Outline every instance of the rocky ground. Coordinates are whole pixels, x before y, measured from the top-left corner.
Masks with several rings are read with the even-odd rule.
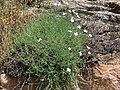
[[[89,37],[88,38],[88,42],[86,42],[86,45],[90,47],[89,52],[91,52],[92,53],[91,58],[89,58],[84,62],[89,63],[90,61],[95,62],[93,64],[88,66],[88,69],[91,69],[92,66],[92,73],[89,74],[84,77],[91,77],[86,79],[85,80],[83,85],[83,83],[81,84],[80,82],[80,86],[81,90],[120,90],[120,1],[118,0],[73,0],[66,0],[58,2],[54,0],[49,0],[51,1],[47,2],[46,1],[41,4],[41,6],[45,8],[45,9],[54,8],[59,11],[64,11],[69,10],[70,13],[77,18],[77,22],[81,22],[82,20],[83,26],[82,28],[88,30],[88,32],[84,34],[88,37],[90,33],[93,36]],[[16,82],[18,82],[18,79],[9,77],[4,74],[1,74],[1,79],[0,77],[2,87],[6,87],[7,88],[3,90],[11,90],[9,85],[14,86],[16,85]]]
[[[93,61],[97,61],[97,63],[93,69],[93,73],[92,74],[93,76],[91,80],[89,81],[88,79],[88,83],[84,86],[83,84],[82,90],[120,90],[120,55],[119,57],[120,49],[120,4],[119,0],[106,0],[108,1],[102,0],[99,1],[95,0],[94,1],[88,0],[90,1],[86,0],[82,2],[79,2],[76,10],[79,14],[79,16],[86,21],[85,26],[88,31],[90,31],[86,34],[91,33],[93,36],[90,40],[88,44],[91,48],[90,51],[92,52],[93,56],[92,62]]]

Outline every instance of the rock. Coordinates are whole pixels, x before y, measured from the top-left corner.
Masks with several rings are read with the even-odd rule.
[[[1,85],[2,90],[13,90],[14,89],[15,90],[19,90],[17,86],[17,85],[19,82],[18,83],[18,78],[9,77],[9,76],[5,74],[1,74],[0,77],[0,85],[1,83],[0,87]]]
[[[113,60],[108,62],[107,64],[103,64],[99,62],[99,66],[96,68],[99,68],[99,71],[98,69],[94,69],[94,71],[93,71],[96,77],[101,77],[101,80],[99,80],[95,81],[93,86],[94,86],[94,88],[97,86],[100,88],[97,90],[101,90],[101,87],[102,88],[102,90],[116,90],[120,90],[120,86],[119,88],[120,84],[119,80],[120,82],[120,76],[119,78],[120,74],[120,59],[118,58],[114,58]],[[105,81],[102,83],[100,82]],[[103,87],[104,85],[104,89],[102,87]],[[95,90],[95,89],[91,89],[94,90]]]

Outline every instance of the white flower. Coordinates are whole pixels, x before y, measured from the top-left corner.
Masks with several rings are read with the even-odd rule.
[[[63,15],[66,15],[68,13],[63,12]]]
[[[68,36],[71,37],[73,36]]]
[[[43,39],[39,38],[38,41],[39,42]]]
[[[74,35],[77,36],[78,36],[78,32],[75,32]]]
[[[44,81],[44,79],[39,79],[42,81]]]
[[[79,25],[76,27],[79,29],[81,29],[81,26]]]
[[[55,6],[56,6],[59,4],[57,3],[52,4]]]
[[[68,67],[66,71],[68,72],[71,72],[71,69],[69,68]]]
[[[88,31],[86,29],[82,30],[86,33],[88,33]]]
[[[25,46],[26,47],[27,47],[26,43]]]
[[[88,54],[91,55],[91,53],[92,52],[88,51]]]
[[[90,49],[90,47],[88,46],[85,47],[88,49]]]
[[[52,5],[57,6],[61,6],[62,5],[61,2],[56,2]]]
[[[73,31],[69,30],[67,31],[71,33]]]
[[[71,49],[69,46],[68,50],[70,51]]]
[[[80,18],[80,17],[78,13],[75,13],[77,18],[81,19]]]
[[[68,10],[69,13],[71,13],[71,10]]]
[[[73,23],[74,22],[74,18],[72,16],[70,21]]]
[[[75,10],[73,8],[72,12],[75,13]]]
[[[82,52],[78,52],[80,56],[82,56]]]
[[[76,17],[80,19],[80,18],[79,14],[76,14]]]
[[[89,37],[92,37],[92,34],[89,34]]]
[[[76,13],[74,14],[78,15],[80,14]]]

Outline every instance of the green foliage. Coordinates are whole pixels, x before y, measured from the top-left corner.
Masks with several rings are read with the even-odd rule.
[[[69,16],[67,17],[56,15],[47,14],[42,17],[32,20],[30,25],[27,26],[28,30],[28,31],[23,33],[19,36],[13,35],[13,39],[14,39],[11,49],[13,53],[14,51],[16,54],[16,59],[21,60],[23,60],[28,67],[29,67],[26,73],[27,74],[31,75],[35,75],[38,77],[37,80],[40,84],[43,83],[43,87],[47,90],[50,88],[54,90],[66,90],[65,88],[69,89],[74,82],[74,85],[77,81],[77,77],[76,79],[77,74],[79,71],[77,66],[78,62],[82,64],[82,60],[80,58],[79,53],[82,49],[83,39],[83,35],[79,28],[78,30],[72,23],[69,22]],[[38,89],[42,87],[38,85]],[[75,33],[79,34],[75,36]],[[71,30],[73,32],[68,32]]]

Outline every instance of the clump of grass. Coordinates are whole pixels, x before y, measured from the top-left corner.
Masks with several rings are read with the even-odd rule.
[[[19,36],[14,35],[13,38],[14,39],[13,42],[11,49],[12,51],[10,52],[15,52],[15,58],[18,60],[22,60],[28,67],[26,74],[32,77],[32,75],[35,75],[37,78],[37,82],[41,83],[36,87],[43,90],[43,88],[46,90],[50,89],[55,90],[70,90],[73,84],[77,85],[77,79],[76,77],[79,71],[77,65],[81,63],[82,65],[83,61],[80,58],[79,52],[82,51],[83,37],[83,35],[79,28],[78,30],[72,23],[69,22],[69,17],[67,17],[51,14],[47,14],[40,18],[35,19],[31,21],[31,24],[27,26],[28,31],[25,33],[23,33]]]

